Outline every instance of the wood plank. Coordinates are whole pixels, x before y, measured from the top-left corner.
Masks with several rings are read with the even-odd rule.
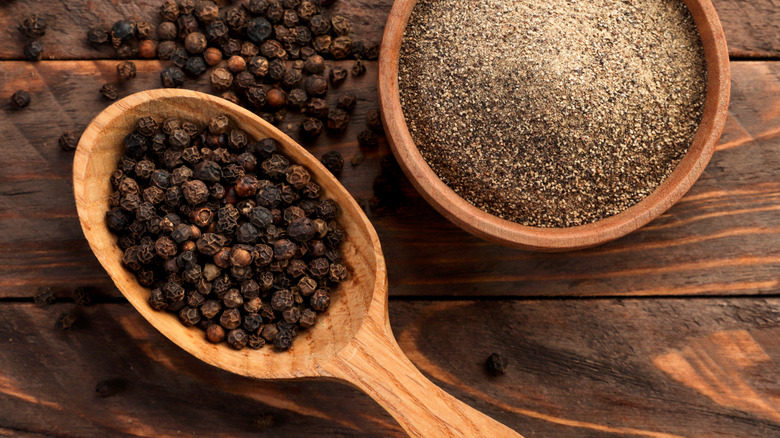
[[[412,302],[391,302],[391,323],[403,349],[424,373],[459,398],[528,436],[648,436],[771,437],[780,433],[780,384],[773,378],[780,369],[780,300],[748,298],[718,299],[699,300],[659,299]],[[57,317],[73,305],[38,306],[0,303],[0,366],[0,431],[62,436],[89,436],[102,434],[241,436],[259,432],[251,425],[258,413],[272,413],[276,423],[264,431],[270,436],[403,436],[397,425],[376,403],[349,386],[323,381],[263,382],[232,375],[196,360],[157,333],[128,304],[103,304],[82,309],[79,325],[64,333],[53,328]],[[491,352],[500,352],[510,361],[507,375],[494,378],[486,375],[482,363]],[[125,388],[109,398],[100,398],[94,393],[97,382],[118,378]]]
[[[740,62],[734,64],[733,94],[729,120],[721,144],[705,173],[685,198],[662,217],[635,233],[599,248],[563,254],[536,254],[512,250],[483,242],[445,221],[422,200],[402,176],[395,182],[405,197],[399,209],[368,211],[383,243],[389,269],[391,292],[396,295],[459,295],[463,296],[518,295],[570,296],[619,295],[776,294],[780,289],[777,273],[780,265],[780,183],[777,178],[780,162],[780,62]],[[5,139],[0,167],[0,214],[5,232],[0,237],[0,297],[31,296],[37,287],[66,285],[60,289],[66,296],[74,286],[96,286],[108,297],[117,294],[86,245],[77,222],[70,185],[71,155],[60,151],[55,141],[64,130],[83,126],[107,104],[96,91],[105,82],[114,80],[114,61],[42,62],[4,62],[0,74],[0,98],[4,99],[15,89],[26,85],[34,95],[31,107],[22,111],[0,110],[0,136]],[[375,63],[370,63],[368,74],[345,85],[357,93],[360,100],[349,129],[343,137],[322,136],[309,150],[318,156],[331,149],[340,151],[347,159],[361,151],[368,159],[358,167],[346,165],[340,180],[357,198],[371,198],[373,181],[380,171],[381,158],[391,155],[384,140],[376,150],[360,150],[354,139],[364,127],[366,111],[375,108]],[[123,94],[158,86],[158,62],[138,62],[139,77],[128,83]],[[293,136],[298,135],[294,115],[281,127]],[[202,80],[187,87],[208,91],[208,87]]]
[[[109,24],[124,18],[157,24],[159,19],[157,13],[160,0],[141,0],[130,2],[95,2],[87,0],[74,0],[66,2],[47,0],[31,1],[0,2],[0,40],[8,42],[0,47],[0,59],[23,59],[22,48],[26,41],[24,36],[15,29],[21,19],[33,13],[41,13],[51,24],[42,41],[45,49],[44,59],[104,59],[112,56],[112,50],[106,47],[94,51],[85,41],[86,30],[101,23]],[[731,55],[737,57],[780,57],[780,11],[772,0],[713,0],[725,31]],[[338,2],[331,10],[352,20],[352,35],[361,40],[372,43],[381,41],[383,28],[393,0],[353,0]]]

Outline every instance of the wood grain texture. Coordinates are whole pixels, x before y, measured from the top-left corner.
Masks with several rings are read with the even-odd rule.
[[[390,320],[402,349],[427,376],[466,402],[532,437],[567,436],[608,437],[699,437],[773,437],[780,433],[778,382],[773,377],[780,364],[780,299],[616,300],[446,302],[390,302]],[[63,436],[154,435],[248,436],[259,432],[251,423],[261,413],[271,413],[276,421],[262,436],[405,436],[394,420],[366,396],[345,385],[320,381],[268,382],[236,376],[196,360],[155,331],[129,304],[104,304],[83,308],[77,326],[64,333],[53,328],[59,315],[73,307],[67,303],[44,307],[7,303],[0,306],[0,430],[15,436],[22,433]],[[483,371],[483,362],[492,351],[504,354],[509,360],[508,374],[493,379]],[[95,395],[95,385],[105,379],[121,379],[127,387],[112,397],[101,398]]]
[[[777,294],[780,290],[780,213],[780,77],[780,62],[739,62],[733,64],[732,101],[724,135],[707,169],[686,196],[665,214],[647,226],[615,242],[589,250],[559,254],[532,254],[493,245],[471,236],[446,221],[424,202],[404,178],[396,180],[404,199],[398,210],[368,210],[368,215],[380,237],[388,263],[391,295],[529,296],[670,295]],[[0,214],[4,232],[0,238],[0,297],[32,296],[38,287],[51,286],[67,297],[75,286],[96,286],[105,296],[119,295],[88,249],[77,222],[70,180],[72,155],[59,150],[56,140],[64,130],[85,126],[106,104],[96,91],[106,81],[114,81],[114,61],[37,63],[4,62],[0,74],[0,136],[5,139],[0,167]],[[365,113],[377,106],[375,90],[376,64],[369,62],[366,76],[347,80],[360,99],[347,132],[343,137],[322,136],[309,150],[317,157],[329,150],[339,150],[347,160],[360,151],[368,159],[356,168],[346,164],[339,181],[357,198],[371,198],[373,181],[380,171],[380,160],[391,154],[384,140],[377,149],[360,149],[354,139],[365,126]],[[158,63],[138,62],[139,76],[128,83],[123,95],[158,86]],[[11,110],[6,100],[13,90],[26,85],[34,95],[31,107],[22,111]],[[296,123],[284,123],[283,130],[296,138]],[[209,87],[203,81],[186,86],[207,91]],[[338,90],[328,96],[337,99]]]
[[[85,43],[86,28],[102,23],[112,23],[125,17],[135,20],[144,20],[155,24],[159,23],[157,13],[160,0],[141,0],[130,2],[121,2],[78,0],[65,1],[43,0],[14,0],[0,3],[0,40],[10,42],[0,46],[0,59],[21,59],[24,36],[15,29],[21,19],[33,13],[42,14],[52,24],[43,39],[45,59],[104,59],[112,54],[111,49],[94,50]],[[780,10],[772,0],[713,0],[724,27],[731,55],[738,57],[780,57]],[[392,5],[393,0],[345,0],[337,3],[332,10],[352,20],[352,34],[367,42],[378,43],[381,39],[383,28]]]

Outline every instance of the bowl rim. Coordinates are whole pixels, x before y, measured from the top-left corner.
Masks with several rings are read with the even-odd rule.
[[[671,174],[649,195],[640,202],[616,215],[588,224],[564,228],[544,228],[523,225],[494,216],[472,205],[439,179],[418,150],[411,136],[401,107],[398,80],[399,53],[406,25],[417,0],[396,0],[386,23],[380,53],[378,72],[378,89],[381,114],[388,142],[402,169],[422,197],[446,218],[461,228],[481,238],[504,245],[521,249],[541,251],[566,251],[596,246],[621,237],[643,226],[665,212],[689,190],[707,166],[725,125],[730,97],[730,71],[728,50],[724,33],[716,11],[710,0],[684,0],[693,18],[702,40],[707,74],[706,92],[702,118],[692,144],[684,157]]]

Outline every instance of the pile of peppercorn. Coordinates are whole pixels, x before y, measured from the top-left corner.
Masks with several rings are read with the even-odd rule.
[[[351,40],[349,20],[339,15],[329,15],[324,8],[335,2],[331,0],[251,0],[245,5],[226,5],[221,7],[209,0],[165,0],[160,7],[161,23],[156,27],[156,40],[153,26],[147,23],[121,20],[110,26],[98,26],[88,30],[87,39],[92,45],[113,44],[119,58],[155,58],[172,61],[160,74],[163,87],[182,87],[187,76],[196,77],[203,75],[211,66],[210,79],[213,88],[221,97],[253,110],[269,122],[278,123],[285,118],[287,110],[302,111],[308,116],[301,124],[302,133],[309,139],[317,137],[325,128],[342,133],[348,126],[351,111],[354,107],[354,96],[331,109],[323,98],[329,87],[343,82],[350,73],[340,65],[327,69],[324,58],[341,59],[353,58],[352,74],[358,76],[366,72],[362,59],[377,59],[379,46]],[[130,60],[118,65],[118,76],[125,81],[135,76],[135,68]],[[116,88],[107,84],[101,91],[109,99],[117,99]]]
[[[292,162],[278,151],[278,143],[272,137],[253,142],[244,131],[231,126],[227,116],[216,116],[203,130],[191,122],[173,118],[161,121],[148,116],[137,120],[136,129],[124,138],[125,151],[110,179],[114,190],[109,200],[110,208],[106,218],[109,229],[117,234],[125,265],[134,272],[140,284],[152,289],[149,299],[152,308],[176,313],[183,324],[203,328],[208,340],[217,344],[225,340],[235,349],[260,348],[268,341],[278,350],[288,350],[299,330],[314,326],[318,313],[328,310],[332,288],[347,278],[347,268],[342,264],[339,248],[344,236],[336,220],[338,207],[334,201],[320,198],[320,187],[305,168]]]

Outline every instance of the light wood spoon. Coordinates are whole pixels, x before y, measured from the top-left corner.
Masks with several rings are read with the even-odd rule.
[[[74,157],[73,174],[75,198],[82,229],[95,255],[124,296],[161,333],[194,356],[212,365],[237,374],[261,379],[322,378],[338,379],[352,384],[368,394],[389,412],[410,435],[421,437],[456,436],[517,437],[516,433],[446,393],[421,374],[404,354],[393,337],[388,318],[386,267],[377,234],[363,212],[343,186],[311,155],[287,136],[252,113],[225,100],[194,91],[165,89],[140,92],[125,98],[107,108],[94,119],[83,134]],[[109,178],[123,152],[123,137],[134,128],[135,120],[149,114],[160,120],[171,117],[187,118],[204,124],[217,114],[227,114],[234,124],[256,138],[273,137],[279,141],[285,154],[308,169],[323,189],[324,197],[334,199],[341,207],[338,221],[345,230],[346,238],[342,250],[351,277],[335,292],[329,309],[311,330],[302,332],[288,352],[278,353],[271,348],[234,350],[226,346],[208,343],[201,329],[184,327],[173,314],[153,310],[148,303],[149,290],[139,285],[133,274],[121,264],[122,253],[104,221],[111,189]]]

